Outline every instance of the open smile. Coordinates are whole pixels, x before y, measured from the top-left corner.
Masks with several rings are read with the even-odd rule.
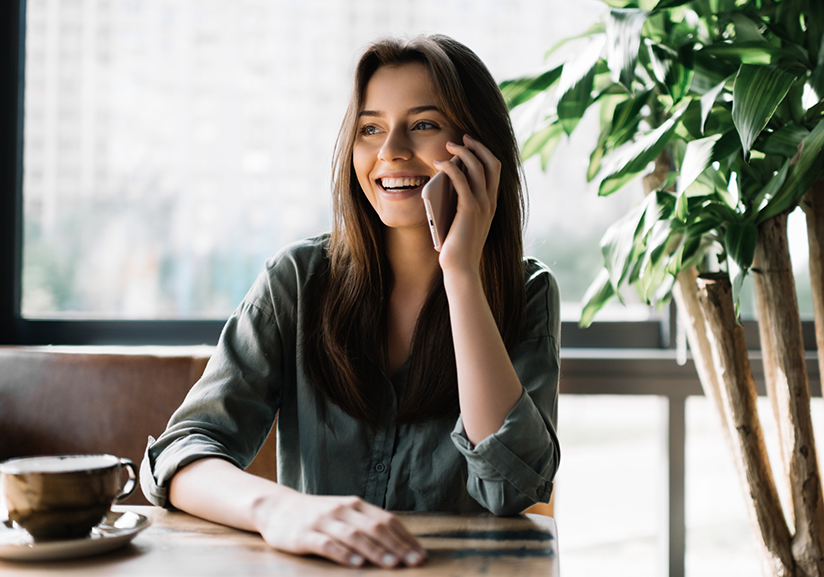
[[[414,177],[386,178],[380,178],[376,179],[376,184],[382,189],[387,192],[401,192],[414,190],[424,185],[430,178],[425,176],[418,176]]]

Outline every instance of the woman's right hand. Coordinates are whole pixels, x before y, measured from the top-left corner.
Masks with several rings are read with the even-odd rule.
[[[281,496],[274,500],[262,499],[255,505],[254,525],[267,543],[275,549],[295,554],[316,554],[346,566],[359,567],[368,561],[385,568],[420,565],[426,558],[426,551],[394,515],[356,497],[318,496],[295,492],[288,496]]]

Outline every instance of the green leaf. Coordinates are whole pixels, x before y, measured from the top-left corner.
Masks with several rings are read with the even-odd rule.
[[[522,157],[525,160],[536,154],[540,153],[547,148],[551,148],[549,155],[554,149],[563,132],[562,127],[556,122],[547,126],[530,136],[525,143],[522,150]]]
[[[733,221],[728,224],[725,236],[725,247],[728,257],[731,258],[743,269],[749,268],[752,264],[755,252],[757,235],[757,229],[756,225],[752,223]]]
[[[559,79],[561,74],[562,66],[558,66],[542,73],[536,76],[527,76],[502,82],[499,86],[510,110],[528,101],[537,95],[545,91]]]
[[[684,46],[680,52],[662,44],[646,41],[651,65],[654,75],[658,82],[665,87],[675,103],[679,102],[684,96],[688,90],[693,73],[692,69],[685,64],[691,64],[691,45]]]
[[[801,143],[799,157],[791,160],[791,169],[784,183],[774,197],[759,214],[757,222],[759,223],[788,209],[796,204],[816,180],[820,178],[824,172],[824,154],[819,154],[824,146],[824,121],[820,121],[810,133]]]
[[[626,277],[634,253],[638,244],[639,228],[646,209],[646,203],[642,203],[608,228],[601,241],[601,249],[605,266],[609,273],[609,280],[617,290]]]
[[[818,98],[820,100],[824,99],[824,37],[822,37],[817,57],[817,62],[812,74],[808,81],[810,88],[814,91]]]
[[[650,13],[644,10],[634,9],[613,9],[608,15],[606,25],[607,47],[607,60],[613,82],[621,82],[631,93],[633,90],[633,81],[635,77],[635,68],[638,57],[642,26]]]
[[[586,174],[587,182],[590,182],[595,176],[600,168],[602,158],[605,153],[605,147],[607,138],[611,130],[611,125],[606,125],[600,133],[598,141],[590,156],[590,160]]]
[[[708,234],[718,227],[718,221],[705,213],[702,220],[688,226],[681,244],[673,254],[667,267],[667,272],[675,277],[680,271],[690,267],[702,261],[708,250],[715,242],[712,236]]]
[[[606,4],[611,7],[616,8],[637,8],[639,4],[639,0],[601,0]]]
[[[720,133],[712,136],[697,140],[691,141],[687,143],[686,150],[680,173],[680,177],[677,186],[677,191],[678,195],[682,195],[686,189],[712,162],[714,148],[717,142],[722,136]]]
[[[813,62],[817,61],[814,73],[818,72],[824,75],[824,71],[821,70],[824,59],[824,4],[818,0],[801,0],[803,1],[800,11],[804,16],[806,27],[806,48]],[[824,98],[824,94],[817,91],[819,99]],[[811,87],[816,88],[811,82]]]
[[[688,3],[693,0],[661,0],[655,5],[654,11],[658,11],[670,8],[681,6]]]
[[[728,271],[732,285],[733,301],[737,306],[739,300],[740,292],[746,272],[752,264],[756,246],[757,228],[753,223],[732,222],[728,224],[725,236],[725,247],[727,255],[727,261]]]
[[[647,90],[634,95],[630,95],[624,100],[616,105],[612,117],[611,128],[606,141],[609,147],[613,147],[618,146],[626,142],[633,137],[641,119],[641,111],[648,102],[653,90]]]
[[[782,167],[762,188],[756,195],[752,203],[752,208],[757,213],[763,209],[768,201],[776,195],[785,181],[790,167],[791,160],[788,158],[785,162]]]
[[[540,152],[540,162],[542,171],[546,171],[551,157],[555,149],[563,134],[561,127],[557,125],[557,130],[555,135],[546,141]]]
[[[791,122],[777,131],[771,134],[758,149],[766,154],[774,154],[791,158],[797,153],[799,144],[810,132],[806,128],[795,123]]]
[[[701,121],[700,128],[701,134],[704,134],[707,117],[708,117],[720,93],[724,88],[727,81],[733,77],[729,77],[721,82],[713,88],[702,95],[700,99],[701,117]]]
[[[671,219],[674,213],[676,204],[676,197],[672,193],[662,190],[658,190],[647,195],[642,203],[644,207],[644,212],[639,231],[639,237],[646,237],[658,221]]]
[[[739,153],[741,149],[740,140],[737,133],[731,126],[729,130],[723,134],[714,147],[711,162],[719,162],[721,170],[726,173],[729,169],[731,163],[736,161],[740,157]]]
[[[667,249],[673,244],[671,238],[674,232],[673,223],[671,219],[657,221],[648,234],[645,243],[649,258],[654,264],[658,264],[668,251]]]
[[[690,105],[682,120],[681,126],[678,130],[679,136],[687,141],[697,139],[720,132],[724,133],[734,128],[731,112],[731,105],[728,103],[717,103],[712,108],[704,123],[703,130],[701,125],[702,121],[701,101],[695,100]]]
[[[755,139],[772,117],[778,105],[787,94],[797,77],[777,67],[742,64],[736,77],[733,92],[733,121],[740,137],[745,160],[749,159],[750,149]]]
[[[759,42],[766,43],[766,40],[760,32],[758,24],[744,13],[740,12],[733,12],[730,16],[735,28],[735,42]]]
[[[584,304],[579,324],[583,328],[590,326],[596,313],[613,298],[616,294],[615,290],[610,281],[610,276],[608,271],[604,268],[588,288],[583,298]]]
[[[690,90],[696,94],[703,94],[736,73],[741,63],[718,58],[705,52],[705,49],[696,49],[693,54],[695,74],[692,80]]]
[[[705,55],[743,64],[764,65],[770,65],[786,59],[797,60],[804,56],[790,47],[776,47],[766,42],[750,42],[716,43],[704,47],[699,51]]]
[[[680,119],[687,107],[682,107],[671,117],[659,127],[652,131],[639,137],[634,141],[623,146],[611,154],[602,165],[604,177],[599,187],[599,195],[606,196],[618,190],[630,180],[646,169],[648,164],[653,161],[664,149],[674,134]]]
[[[567,134],[571,134],[593,100],[592,94],[593,82],[596,71],[596,68],[606,37],[600,36],[594,38],[583,51],[564,64],[557,91],[560,96],[558,103],[557,111],[561,124]]]
[[[667,261],[662,259],[655,260],[650,258],[645,260],[643,269],[636,286],[639,296],[648,304],[652,304],[655,295],[668,275],[667,270]]]

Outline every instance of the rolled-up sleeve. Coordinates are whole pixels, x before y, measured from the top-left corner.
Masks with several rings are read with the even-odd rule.
[[[533,263],[534,270],[527,280],[526,326],[524,330],[524,338],[511,354],[511,359],[524,390],[520,399],[509,413],[500,429],[475,446],[467,439],[460,416],[452,434],[452,440],[467,462],[467,490],[473,498],[495,515],[517,514],[537,502],[548,502],[552,492],[553,480],[560,461],[560,450],[556,430],[559,374],[560,299],[556,281],[549,269]]]
[[[294,362],[283,361],[294,357],[294,351],[283,350],[293,348],[296,336],[281,334],[294,329],[293,311],[294,291],[279,285],[279,281],[295,286],[288,280],[296,275],[288,272],[289,264],[271,263],[282,269],[277,276],[270,269],[263,272],[242,303],[226,323],[213,356],[209,361],[202,377],[192,388],[183,403],[172,416],[165,432],[156,439],[150,437],[141,467],[141,486],[147,499],[159,506],[168,507],[168,482],[180,468],[196,460],[208,457],[222,458],[244,469],[249,466],[270,432],[281,401],[280,385],[286,372],[294,370]],[[280,310],[273,307],[278,302]]]

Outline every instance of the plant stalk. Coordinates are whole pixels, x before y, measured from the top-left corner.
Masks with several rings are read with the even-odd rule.
[[[765,325],[761,330],[765,371],[771,366],[774,382],[768,389],[777,408],[781,446],[789,464],[789,479],[795,530],[792,542],[793,557],[803,573],[810,576],[824,577],[824,506],[810,411],[810,394],[804,354],[804,348],[787,237],[787,213],[768,219],[759,226],[754,265],[754,283],[760,323]]]
[[[748,509],[757,534],[761,537],[760,548],[766,575],[796,576],[789,528],[785,520],[771,471],[756,406],[757,397],[742,327],[736,321],[729,278],[724,274],[698,280],[698,297],[705,321],[705,328],[715,373],[719,381],[719,395],[726,414],[727,429],[736,461],[744,467],[742,479]]]
[[[819,374],[824,376],[824,263],[822,259],[824,255],[824,181],[816,181],[804,197],[801,204],[806,214],[807,230],[809,249],[809,268],[811,280],[813,309],[814,313],[816,341],[818,353]]]

